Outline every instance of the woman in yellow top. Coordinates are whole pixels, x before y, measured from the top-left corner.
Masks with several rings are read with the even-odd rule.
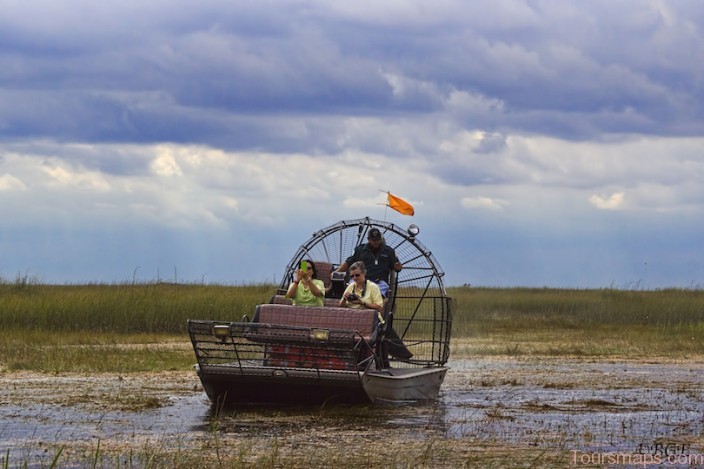
[[[356,261],[350,268],[350,277],[354,280],[347,287],[340,302],[340,306],[360,309],[365,308],[373,309],[383,314],[383,300],[380,289],[377,284],[366,279],[366,268],[363,261]]]
[[[314,263],[309,260],[301,262],[306,264],[306,271],[299,268],[296,272],[296,279],[290,285],[285,296],[292,299],[293,305],[304,306],[323,306],[323,300],[325,293],[325,289],[323,281],[317,279],[317,272]]]

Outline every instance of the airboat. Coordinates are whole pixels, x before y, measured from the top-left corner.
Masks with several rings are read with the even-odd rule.
[[[452,298],[447,296],[443,281],[444,274],[434,256],[418,239],[419,229],[415,224],[406,229],[388,222],[365,218],[339,222],[314,233],[310,239],[301,245],[286,267],[280,285],[268,303],[257,305],[254,311],[247,311],[239,321],[188,320],[188,328],[197,361],[195,368],[206,394],[214,405],[227,404],[231,405],[266,403],[292,404],[357,403],[397,404],[436,399],[446,374],[450,348]],[[392,275],[383,315],[374,310],[342,308],[338,304],[349,279],[346,273],[335,271],[353,251],[355,247],[366,242],[368,230],[379,228],[386,244],[394,248],[404,269]],[[315,263],[318,277],[326,285],[324,307],[293,306],[284,295],[301,261],[309,258]]]

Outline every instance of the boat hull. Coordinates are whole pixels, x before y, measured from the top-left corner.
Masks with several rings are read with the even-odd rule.
[[[438,397],[440,389],[449,367],[433,367],[431,368],[392,368],[364,373],[362,377],[362,385],[370,401],[377,404],[402,404],[419,401],[433,400]]]
[[[237,366],[209,366],[203,368],[196,366],[197,373],[207,395],[214,405],[277,404],[319,405],[326,404],[353,404],[368,403],[396,405],[436,399],[448,368],[444,367],[432,368],[405,368],[363,372],[339,372],[324,370],[281,368],[241,368]]]
[[[236,366],[196,367],[197,373],[206,393],[213,404],[232,406],[250,404],[320,405],[327,404],[348,404],[371,403],[363,388],[359,372],[338,372],[322,370],[281,368],[257,368],[243,369]]]

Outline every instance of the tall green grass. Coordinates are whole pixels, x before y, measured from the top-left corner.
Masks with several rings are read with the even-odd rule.
[[[157,283],[133,284],[50,285],[0,282],[0,329],[44,331],[86,331],[125,334],[147,333],[160,334],[185,334],[187,319],[239,320],[244,314],[252,316],[256,305],[268,301],[277,288],[269,284],[237,286]],[[684,290],[675,289],[650,291],[538,289],[518,288],[485,288],[453,287],[447,293],[455,299],[453,315],[453,335],[458,337],[475,335],[484,331],[556,328],[569,329],[606,325],[621,326],[651,326],[670,330],[698,328],[704,321],[704,290]]]
[[[268,301],[277,288],[269,284],[238,286],[157,283],[129,284],[46,285],[19,277],[16,282],[0,282],[0,368],[52,371],[124,371],[184,369],[193,362],[193,353],[187,346],[187,319],[240,320],[243,315],[252,316],[256,305]],[[611,355],[650,356],[704,354],[704,291],[674,289],[653,291],[536,289],[453,287],[447,291],[454,299],[452,356],[541,354],[603,356]],[[158,344],[126,349],[125,344]],[[169,346],[176,341],[181,347]]]
[[[517,288],[504,289],[488,288],[450,288],[448,293],[457,299],[453,318],[453,338],[467,338],[453,347],[453,355],[554,355],[643,357],[648,356],[684,357],[704,354],[704,291],[673,289],[653,291],[539,289]]]
[[[277,288],[272,285],[233,286],[159,283],[133,284],[46,285],[20,278],[16,281],[0,283],[0,369],[31,370],[46,372],[121,372],[187,369],[194,363],[193,351],[188,347],[173,347],[170,343],[187,341],[187,319],[239,320],[246,314],[252,317],[256,305],[268,301]]]
[[[251,317],[257,304],[268,301],[277,288],[272,285],[228,286],[212,285],[151,283],[143,284],[113,284],[63,285],[19,284],[15,282],[0,284],[0,329],[47,331],[76,331],[111,332],[124,334],[151,333],[182,334],[186,332],[187,319],[205,319],[238,320],[246,313]]]
[[[644,326],[660,328],[664,330],[697,330],[704,322],[704,290],[669,289],[665,290],[641,291],[608,289],[588,290],[510,288],[506,289],[457,287],[448,289],[448,294],[455,298],[457,306],[453,316],[453,334],[464,336],[488,331],[533,330],[549,328],[569,329],[574,328],[582,329],[608,325],[616,327]]]

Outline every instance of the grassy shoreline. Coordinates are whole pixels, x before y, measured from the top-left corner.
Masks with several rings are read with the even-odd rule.
[[[131,372],[187,369],[194,359],[187,342],[186,319],[214,319],[237,320],[244,314],[251,315],[256,304],[267,302],[277,289],[275,285],[234,286],[160,283],[132,284],[45,285],[28,282],[0,283],[0,370],[29,370],[51,372]],[[452,287],[447,292],[455,299],[452,358],[501,355],[516,356],[646,357],[650,356],[682,358],[704,355],[704,291],[671,289],[651,291],[537,289]]]

